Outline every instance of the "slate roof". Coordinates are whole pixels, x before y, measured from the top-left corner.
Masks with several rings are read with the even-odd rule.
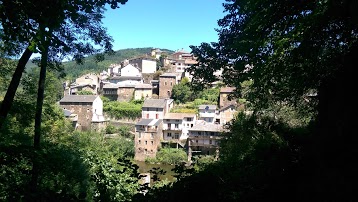
[[[108,83],[110,84],[106,84],[102,87],[105,89],[116,89],[120,86],[118,84]]]
[[[198,109],[199,107],[199,111],[201,109],[206,109],[204,108],[208,107],[208,109],[212,110],[216,110],[216,105],[199,105]]]
[[[236,102],[233,102],[229,103],[221,108],[220,107],[219,111],[223,111],[227,109],[232,106],[235,108],[237,107],[237,103]]]
[[[161,75],[159,76],[161,77],[175,77],[179,76],[175,73],[165,73]]]
[[[192,131],[204,131],[215,132],[219,132],[223,131],[223,129],[221,125],[219,124],[208,123],[204,122],[205,123],[200,123],[193,126],[193,127],[187,130]]]
[[[115,80],[113,79],[118,80],[123,80],[121,81],[126,80],[142,80],[142,77],[138,76],[115,76],[109,79],[110,80]]]
[[[138,84],[134,86],[136,87],[134,88],[139,89],[152,89],[152,85],[148,84]]]
[[[235,89],[235,87],[224,87],[220,89],[220,93],[230,93],[234,91]]]
[[[62,98],[59,102],[62,103],[71,102],[75,102],[79,103],[84,102],[92,102],[99,96],[95,95],[66,95],[66,96]]]
[[[182,119],[186,117],[194,117],[197,115],[193,113],[167,113],[164,118],[165,119]]]
[[[141,119],[140,121],[135,124],[136,125],[152,126],[159,126],[162,121],[161,119]]]
[[[143,104],[142,108],[146,107],[147,108],[164,108],[166,104],[167,100],[166,102],[166,99],[146,99]]]

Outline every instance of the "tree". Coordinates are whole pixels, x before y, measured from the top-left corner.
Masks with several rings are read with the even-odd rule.
[[[15,1],[3,1],[0,7],[2,28],[0,33],[5,49],[9,54],[21,50],[24,46],[27,47],[21,57],[3,102],[0,109],[0,127],[1,127],[12,104],[13,99],[26,63],[33,52],[37,52],[41,53],[40,74],[38,87],[35,120],[34,148],[39,151],[41,133],[42,111],[46,74],[46,70],[48,63],[53,64],[54,67],[58,67],[62,60],[69,55],[73,55],[74,60],[81,62],[85,55],[97,53],[101,50],[96,49],[90,42],[103,47],[106,52],[112,51],[111,39],[101,25],[101,21],[106,4],[110,4],[112,8],[117,8],[120,3],[125,4],[126,0],[111,1],[107,0],[93,2],[90,4],[87,2],[68,2],[55,0],[50,2],[46,1],[27,1],[23,2]],[[30,184],[31,189],[35,192],[37,188],[37,181],[39,168],[39,164],[36,151],[33,158],[32,177]],[[103,59],[103,54],[99,54],[95,59],[99,60]]]
[[[277,104],[283,104],[295,107],[298,111],[304,108],[317,98],[319,105],[313,105],[314,109],[318,114],[315,118],[314,137],[309,146],[310,152],[306,157],[308,178],[314,184],[310,193],[318,199],[349,199],[354,192],[350,187],[354,186],[353,173],[352,167],[356,168],[351,161],[358,152],[354,146],[357,142],[350,131],[355,130],[354,124],[355,117],[358,110],[351,93],[355,90],[354,80],[357,75],[355,56],[358,52],[358,18],[356,14],[357,2],[353,1],[330,0],[326,1],[272,1],[266,0],[254,1],[250,0],[242,1],[228,0],[224,5],[226,16],[217,22],[220,26],[218,43],[202,43],[199,47],[192,46],[192,51],[200,63],[191,67],[190,71],[194,74],[193,83],[202,85],[217,80],[213,75],[214,71],[223,69],[223,81],[227,84],[236,87],[236,92],[239,97],[242,89],[241,82],[252,79],[252,84],[245,97],[253,106],[255,113],[260,113]],[[309,102],[301,100],[311,96]]]
[[[191,90],[189,84],[188,78],[184,77],[179,84],[175,84],[173,87],[172,92],[172,97],[175,101],[180,103],[184,103],[188,101],[189,101],[192,96]]]
[[[110,38],[100,23],[105,9],[104,7],[107,3],[113,8],[118,8],[120,3],[123,4],[128,0],[102,0],[90,3],[79,1],[71,2],[54,0],[50,1],[12,1],[6,0],[1,2],[0,9],[1,24],[0,35],[2,43],[1,46],[6,55],[12,56],[22,54],[19,61],[0,109],[0,128],[10,108],[26,64],[33,52],[38,52],[43,53],[44,47],[48,46],[49,51],[47,61],[50,57],[50,62],[54,64],[60,63],[65,56],[73,56],[74,60],[81,62],[84,57],[89,54],[94,54],[100,51],[110,52],[112,47]],[[92,44],[102,46],[105,49],[96,49]],[[46,35],[47,40],[43,40]]]

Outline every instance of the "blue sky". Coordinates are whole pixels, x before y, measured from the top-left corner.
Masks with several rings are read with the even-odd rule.
[[[129,48],[151,47],[160,48],[165,48],[173,50],[177,50],[183,48],[188,51],[190,51],[189,45],[200,45],[201,42],[217,42],[218,38],[217,32],[213,29],[218,28],[217,21],[224,16],[222,4],[225,0],[127,0],[129,1],[118,9],[113,10],[109,8],[105,13],[105,19],[103,19],[103,25],[107,28],[109,33],[114,38],[114,50]]]

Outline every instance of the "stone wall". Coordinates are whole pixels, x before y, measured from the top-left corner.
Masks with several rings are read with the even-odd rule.
[[[81,130],[90,130],[91,128],[91,123],[93,114],[92,109],[92,103],[71,103],[64,105],[65,104],[60,105],[61,107],[71,111],[73,113],[78,115],[78,125]]]
[[[175,77],[160,77],[159,82],[159,99],[170,98],[172,94],[172,90],[174,85],[175,85],[176,81],[175,82]]]

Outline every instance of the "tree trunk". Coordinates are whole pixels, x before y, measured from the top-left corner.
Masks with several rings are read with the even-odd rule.
[[[20,82],[20,80],[24,71],[26,64],[30,58],[33,52],[28,47],[22,55],[18,63],[7,91],[3,101],[0,108],[0,128],[1,130],[3,124],[12,105],[15,94]]]
[[[42,44],[43,48],[41,53],[40,74],[38,86],[37,100],[36,107],[35,117],[34,138],[34,149],[35,149],[33,157],[32,178],[31,177],[30,188],[31,192],[34,194],[35,198],[38,197],[37,192],[38,179],[40,168],[41,163],[39,154],[40,150],[41,125],[42,119],[42,112],[44,97],[45,84],[48,55],[49,44],[46,36],[44,35],[42,40]]]
[[[48,55],[48,46],[46,43],[41,57],[41,65],[39,81],[38,88],[37,101],[36,108],[35,121],[34,148],[39,150],[40,144],[41,129],[42,111],[44,96],[45,82],[46,76],[46,71]]]

